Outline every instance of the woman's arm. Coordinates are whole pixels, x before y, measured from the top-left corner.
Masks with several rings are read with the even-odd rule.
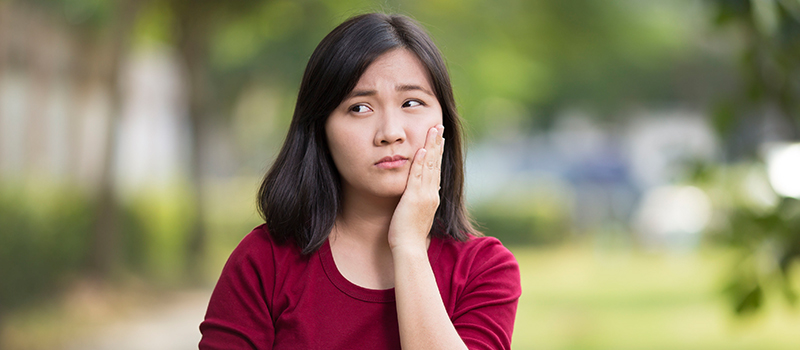
[[[455,273],[439,276],[439,283],[443,279],[448,280],[452,288],[456,288],[458,295],[453,304],[446,306],[448,316],[463,343],[469,348],[490,350],[510,349],[512,334],[518,299],[521,294],[519,268],[515,258],[497,239],[486,237],[472,242],[469,249],[460,252],[461,256],[453,267]],[[416,297],[433,294],[429,291],[423,292],[401,293],[396,289],[398,303],[401,295],[410,295]],[[427,256],[421,256],[413,262],[428,262]],[[438,307],[442,304],[440,300],[439,304],[420,302],[418,304],[434,305]],[[420,313],[420,317],[428,317],[430,321],[435,317]],[[439,332],[437,326],[428,326],[432,331]],[[434,295],[439,299],[439,292],[446,293],[445,289],[441,289]],[[404,285],[414,286],[414,281]],[[438,333],[432,337],[440,337]],[[437,311],[437,315],[443,314]]]
[[[467,347],[457,332],[446,311],[435,280],[426,251],[400,248],[393,251],[395,270],[395,288],[401,344],[404,350],[417,349],[466,349]]]
[[[274,334],[273,324],[265,293],[273,288],[271,279],[263,276],[274,276],[275,271],[271,259],[273,253],[269,244],[265,242],[266,232],[259,234],[254,230],[242,240],[238,247],[234,250],[226,264],[211,297],[205,318],[200,327],[202,338],[199,344],[199,350],[231,349],[264,350],[272,349]]]
[[[439,189],[441,161],[444,146],[443,131],[444,127],[440,125],[428,131],[425,147],[417,151],[412,164],[406,189],[395,211],[389,230],[389,243],[393,254],[395,282],[395,289],[401,345],[404,350],[417,349],[467,349],[466,345],[457,332],[446,311],[427,254],[428,236],[439,201]]]

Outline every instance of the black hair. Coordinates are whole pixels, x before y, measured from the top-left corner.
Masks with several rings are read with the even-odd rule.
[[[435,95],[442,108],[445,144],[442,162],[440,204],[436,212],[431,234],[437,237],[448,237],[465,242],[469,234],[479,235],[470,222],[464,202],[464,164],[459,116],[456,111],[450,78],[440,52],[426,32],[414,21],[406,16],[369,13],[350,18],[334,29],[319,43],[308,62],[301,84],[293,116],[286,139],[276,160],[262,181],[257,198],[258,209],[274,239],[279,242],[292,241],[306,254],[312,253],[324,243],[333,227],[338,212],[341,208],[341,185],[340,176],[331,157],[326,140],[325,125],[327,118],[353,89],[368,66],[383,54],[393,49],[402,48],[415,54],[427,70]]]

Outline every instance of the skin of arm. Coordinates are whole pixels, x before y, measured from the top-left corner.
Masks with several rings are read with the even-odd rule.
[[[446,312],[427,253],[428,236],[439,202],[439,190],[441,162],[444,147],[443,126],[439,125],[428,131],[425,147],[416,152],[411,168],[406,189],[395,210],[390,224],[388,237],[394,265],[395,290],[401,345],[404,350],[421,349],[467,349]]]

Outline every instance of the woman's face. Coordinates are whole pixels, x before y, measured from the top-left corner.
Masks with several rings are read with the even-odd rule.
[[[398,197],[404,192],[411,163],[416,151],[424,146],[426,134],[429,129],[442,123],[442,110],[429,81],[427,72],[417,57],[407,49],[396,49],[383,54],[368,67],[352,91],[329,116],[325,126],[328,145],[335,165],[341,175],[344,195]]]

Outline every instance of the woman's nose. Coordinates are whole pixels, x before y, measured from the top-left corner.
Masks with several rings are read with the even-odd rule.
[[[398,112],[394,111],[385,111],[381,113],[378,127],[375,136],[375,145],[387,145],[400,142],[404,142],[406,138],[404,126],[402,122],[402,119]]]

